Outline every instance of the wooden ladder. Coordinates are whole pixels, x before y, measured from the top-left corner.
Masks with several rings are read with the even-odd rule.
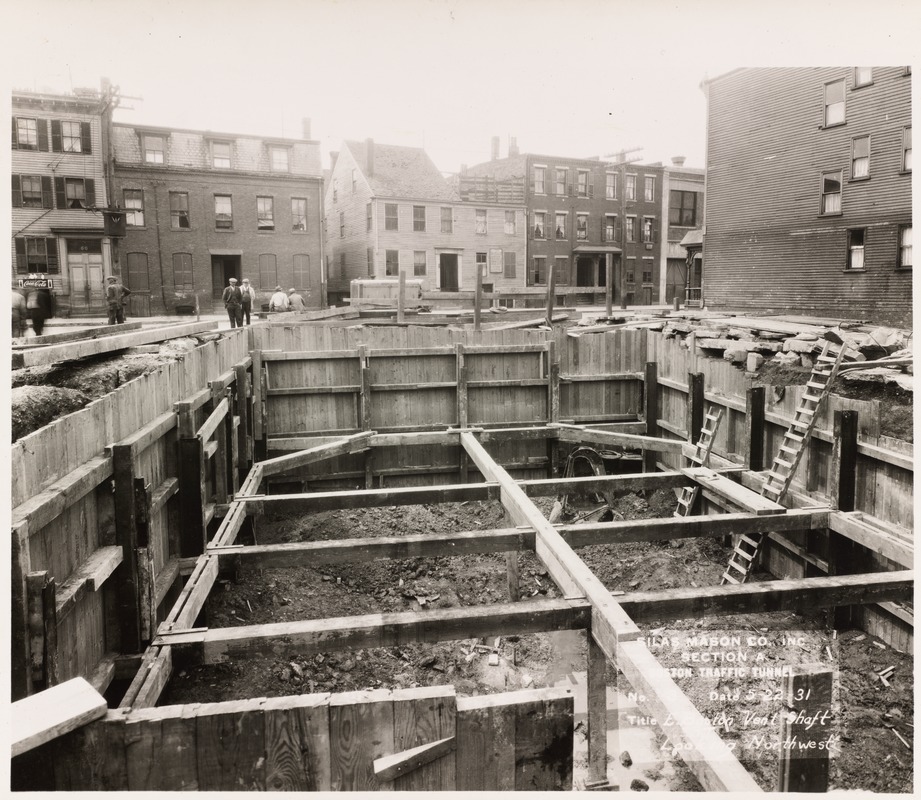
[[[692,466],[697,467],[707,466],[717,430],[721,421],[724,409],[720,406],[715,414],[711,405],[706,414],[694,454],[689,457]],[[689,516],[699,493],[700,487],[696,482],[693,486],[683,487],[678,499],[678,506],[673,515],[677,517]]]
[[[791,484],[804,452],[806,444],[815,426],[818,409],[826,397],[837,374],[844,352],[844,347],[840,348],[836,355],[829,355],[830,343],[826,342],[816,361],[791,425],[786,432],[761,491],[761,495],[774,502],[781,503]],[[752,534],[739,536],[720,584],[733,583],[744,583],[750,575],[766,534]]]

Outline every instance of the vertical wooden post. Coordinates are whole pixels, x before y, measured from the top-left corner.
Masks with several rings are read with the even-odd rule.
[[[832,507],[842,511],[851,511],[855,510],[857,460],[858,412],[851,410],[842,411],[838,410],[834,412],[833,432],[834,436],[832,455],[832,467],[830,479],[830,496]]]
[[[613,256],[610,252],[605,254],[606,264],[605,306],[606,310],[606,317],[609,318],[612,316],[613,301],[613,284],[614,280],[613,271]]]
[[[11,593],[11,637],[12,641],[11,664],[11,698],[14,702],[28,696],[32,691],[32,676],[30,660],[29,614],[28,605],[27,576],[31,570],[29,547],[28,522],[24,522],[12,527],[11,536],[11,566],[12,570]]]
[[[658,416],[659,412],[657,370],[657,362],[647,362],[645,366],[644,384],[645,390],[644,396],[645,404],[646,436],[658,436]],[[652,450],[643,450],[643,466],[644,472],[654,472],[656,468],[657,451]]]
[[[554,266],[551,264],[548,268],[548,278],[546,304],[546,324],[552,328],[553,311],[555,300],[556,277]]]
[[[206,498],[204,492],[204,472],[205,464],[203,444],[200,437],[195,434],[194,411],[179,407],[179,435],[178,444],[179,450],[178,473],[179,489],[180,557],[190,557],[199,555],[204,552],[207,535],[204,516]]]
[[[548,423],[557,423],[560,418],[560,364],[555,340],[551,339],[547,343],[548,395]],[[555,477],[558,471],[559,457],[559,441],[555,436],[547,438],[547,453],[549,468],[547,477]]]
[[[370,370],[367,353],[367,345],[358,345],[358,351],[360,378],[359,428],[364,431],[371,430],[372,411],[371,404],[371,387]]]
[[[137,546],[138,589],[140,622],[140,639],[148,643],[153,637],[157,624],[156,611],[155,588],[156,578],[154,566],[153,549],[150,539],[151,505],[152,494],[150,486],[143,477],[134,478],[135,510],[137,534]]]
[[[764,469],[765,403],[765,387],[752,387],[746,391],[746,416],[745,420],[746,432],[746,462],[750,470],[759,471]]]
[[[783,792],[828,792],[829,751],[827,746],[833,735],[832,698],[833,673],[825,665],[802,665],[791,667],[791,674],[784,677],[782,686],[784,710],[781,722],[779,775],[777,790]],[[815,746],[809,747],[809,742],[815,742]],[[794,746],[784,747],[789,742]]]
[[[474,330],[478,332],[481,328],[481,314],[483,278],[481,265],[477,264],[476,269],[475,295],[474,304]]]
[[[607,784],[608,729],[607,708],[607,660],[603,650],[594,639],[590,631],[587,631],[587,715],[588,737],[588,781],[592,784]]]
[[[688,398],[687,419],[688,441],[693,443],[699,440],[704,418],[704,373],[688,373],[688,380],[689,391]]]
[[[230,415],[233,411],[229,411],[220,422],[212,435],[217,446],[212,459],[212,466],[214,479],[213,494],[217,503],[226,503],[228,478],[227,473],[227,429]],[[225,395],[224,385],[222,381],[210,381],[208,385],[211,391],[211,399],[208,408],[212,411],[216,409]]]
[[[141,651],[140,624],[140,601],[138,567],[138,536],[135,503],[135,480],[136,474],[135,453],[132,445],[112,445],[116,542],[123,548],[123,559],[116,571],[116,584],[121,653],[136,653]]]
[[[406,284],[406,272],[402,269],[398,269],[398,289],[397,318],[397,322],[401,324],[405,323],[405,306]]]
[[[56,587],[54,578],[49,576],[47,571],[29,572],[26,578],[26,585],[31,664],[31,680],[33,684],[39,684],[42,690],[58,684],[57,622],[56,615]]]
[[[258,461],[265,460],[267,447],[264,431],[264,411],[265,385],[262,353],[259,349],[251,351],[252,363],[253,426],[253,460]]]
[[[251,427],[251,422],[249,397],[250,393],[249,376],[246,366],[241,364],[234,367],[235,379],[235,410],[240,422],[237,428],[237,460],[236,464],[237,478],[235,489],[239,487],[240,481],[244,480],[251,463],[251,439],[249,435]]]
[[[455,343],[456,356],[457,408],[457,427],[464,430],[468,425],[467,369],[465,362],[464,343]],[[469,459],[464,448],[459,446],[459,462],[460,482],[466,483],[468,479]]]

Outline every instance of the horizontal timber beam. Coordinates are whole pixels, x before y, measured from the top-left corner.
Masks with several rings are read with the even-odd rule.
[[[338,456],[360,452],[364,451],[370,447],[369,441],[375,432],[371,431],[344,437],[332,442],[324,443],[303,451],[277,457],[260,462],[262,469],[262,476],[266,477]]]
[[[887,601],[911,599],[913,592],[913,570],[769,581],[736,585],[673,589],[654,592],[632,593],[619,599],[622,606],[636,622],[695,618],[706,615],[726,615],[798,610],[808,607],[831,607]]]
[[[552,426],[559,428],[559,440],[586,444],[611,445],[631,447],[644,450],[679,454],[683,452],[683,442],[677,440],[623,433],[560,423],[552,423]]]
[[[893,533],[886,532],[885,528],[863,521],[861,512],[842,512],[834,511],[829,514],[828,528],[856,542],[864,547],[897,563],[902,567],[911,568],[914,563],[914,549],[913,544],[902,539]]]
[[[171,646],[174,661],[210,663],[262,656],[275,658],[342,650],[390,647],[409,643],[459,640],[504,634],[519,634],[588,628],[591,608],[584,600],[546,600],[542,601],[469,607],[422,612],[383,613],[349,617],[289,622],[185,632],[179,631],[160,634],[152,645]]]

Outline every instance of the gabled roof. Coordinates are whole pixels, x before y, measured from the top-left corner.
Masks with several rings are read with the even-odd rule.
[[[367,143],[358,141],[346,141],[345,143],[368,182],[373,194],[378,197],[387,197],[455,201],[460,198],[422,148],[373,143],[373,173],[368,176]]]

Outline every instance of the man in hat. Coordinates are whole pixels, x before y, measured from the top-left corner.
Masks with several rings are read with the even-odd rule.
[[[300,312],[305,310],[305,304],[301,295],[297,292],[295,288],[291,288],[288,293],[288,299],[289,309],[292,311],[296,311]]]
[[[130,290],[123,286],[116,276],[111,275],[107,277],[106,295],[106,299],[108,315],[108,324],[112,325],[125,322],[124,306],[124,298],[131,294]]]
[[[251,324],[251,311],[253,303],[256,298],[256,293],[254,289],[250,284],[249,279],[244,277],[240,288],[242,295],[242,315],[246,325]]]
[[[288,311],[288,300],[286,295],[280,285],[275,287],[275,291],[271,297],[270,302],[270,311]]]
[[[243,321],[242,303],[243,297],[236,278],[230,277],[228,285],[223,292],[222,298],[229,317],[231,328],[242,327]]]

